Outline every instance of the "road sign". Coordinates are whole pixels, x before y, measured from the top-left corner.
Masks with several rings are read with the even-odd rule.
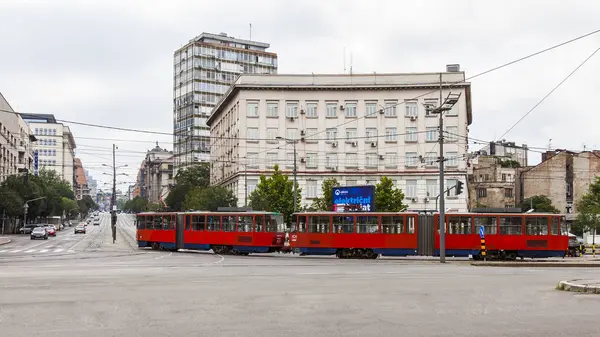
[[[37,176],[38,176],[39,170],[38,151],[39,150],[35,150],[34,153],[34,175]]]
[[[481,226],[480,227],[479,233],[481,238],[484,238],[485,236],[484,232],[484,228],[485,227]]]

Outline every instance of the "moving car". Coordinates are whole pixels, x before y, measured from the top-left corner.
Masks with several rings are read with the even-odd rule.
[[[33,240],[39,238],[46,240],[48,239],[48,233],[45,227],[37,227],[33,229],[30,236],[31,240]]]
[[[45,227],[49,236],[56,236],[56,228],[52,225],[50,225]]]
[[[74,234],[83,233],[81,234],[86,234],[86,229],[84,225],[79,225],[77,226],[76,226],[74,230]]]
[[[98,218],[94,219],[93,224],[95,226],[99,226],[100,224],[100,220],[101,219]]]

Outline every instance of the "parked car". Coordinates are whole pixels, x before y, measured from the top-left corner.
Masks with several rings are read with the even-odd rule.
[[[55,226],[51,225],[45,227],[49,236],[56,236],[56,230]]]
[[[34,228],[35,228],[41,225],[39,224],[28,224],[19,228],[19,233],[24,234],[30,234]]]
[[[79,225],[77,226],[76,226],[74,230],[74,234],[83,233],[81,234],[86,234],[86,229],[84,225]]]
[[[45,240],[49,239],[48,238],[48,233],[45,227],[38,227],[34,228],[30,235],[31,240],[41,238]]]

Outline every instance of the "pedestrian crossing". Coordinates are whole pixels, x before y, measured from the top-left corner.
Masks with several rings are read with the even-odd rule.
[[[33,248],[21,247],[1,248],[0,246],[0,255],[5,255],[16,254],[20,255],[27,254],[46,254],[65,253],[70,254],[77,253],[77,251],[60,247],[47,247]]]

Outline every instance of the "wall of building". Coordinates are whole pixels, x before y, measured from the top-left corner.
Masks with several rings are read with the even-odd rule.
[[[515,198],[515,186],[516,168],[502,168],[498,161],[500,158],[492,156],[480,156],[471,161],[472,169],[469,176],[469,182],[468,186],[469,192],[469,200],[470,208],[483,207],[496,208],[515,207],[516,203]]]
[[[19,170],[32,168],[33,157],[32,144],[30,137],[31,131],[21,116],[15,113],[10,113],[5,111],[13,111],[12,108],[5,98],[0,93],[0,109],[6,112],[0,112],[0,182],[12,175],[19,174]]]
[[[65,180],[73,187],[75,186],[75,163],[74,156],[75,142],[69,128],[59,123],[30,122],[29,125],[37,139],[34,149],[38,151],[38,158],[39,168],[43,168],[56,171],[61,178]]]
[[[144,193],[143,197],[152,203],[162,203],[161,199],[165,199],[168,195],[169,188],[173,183],[173,152],[161,148],[157,145],[154,149],[148,152],[141,168],[142,172],[139,175],[143,182],[142,188]]]

